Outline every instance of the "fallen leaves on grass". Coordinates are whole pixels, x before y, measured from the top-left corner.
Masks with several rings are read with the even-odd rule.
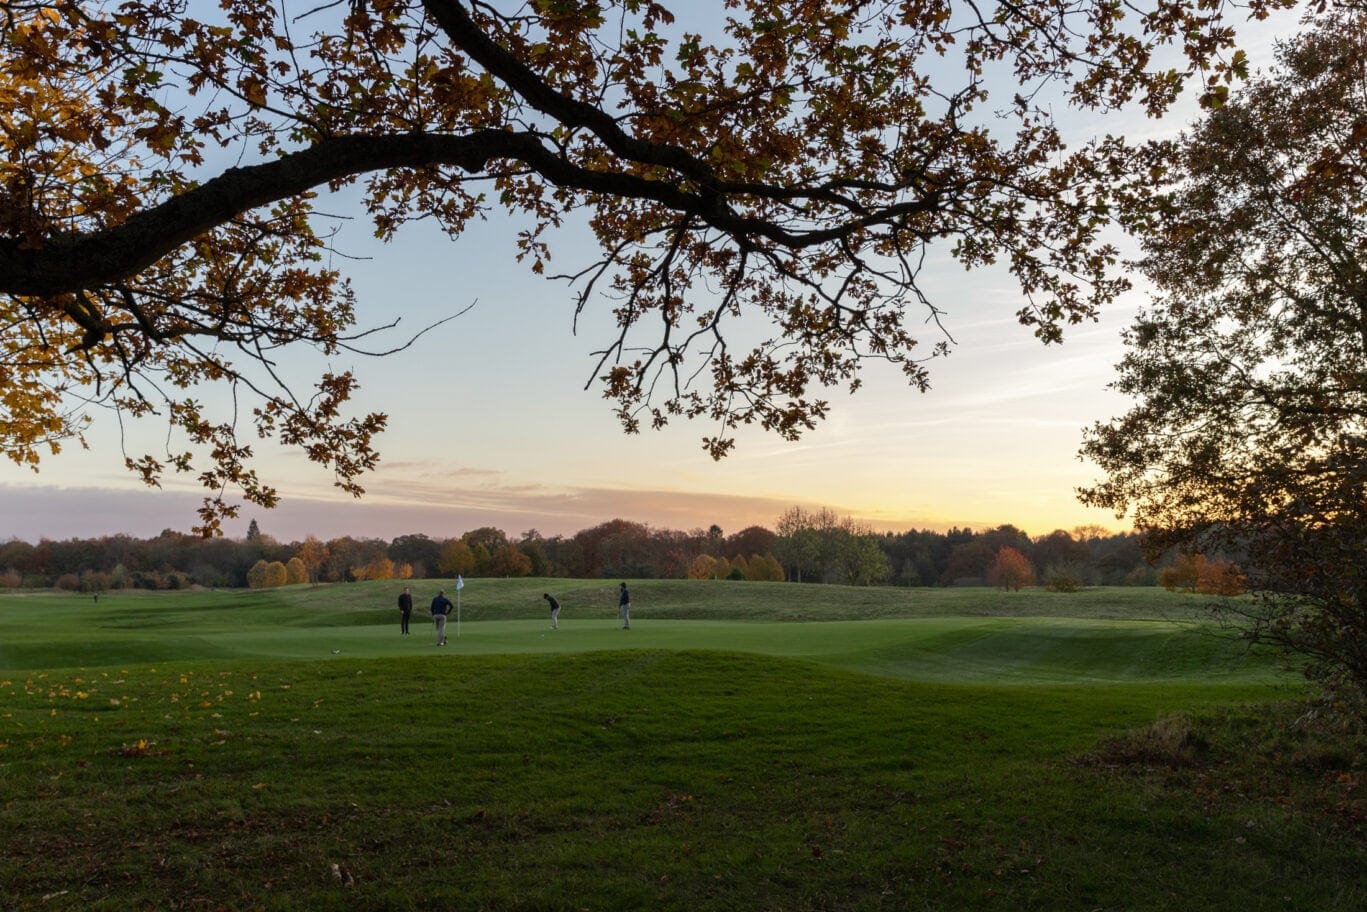
[[[167,751],[163,749],[157,749],[157,741],[152,741],[145,738],[141,738],[134,742],[122,744],[116,751],[119,756],[133,758],[165,755]]]

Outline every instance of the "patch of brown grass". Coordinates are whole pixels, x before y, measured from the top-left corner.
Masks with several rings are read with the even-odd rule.
[[[1183,713],[1162,717],[1146,727],[1132,730],[1105,739],[1078,761],[1084,765],[1111,768],[1152,768],[1189,769],[1200,765],[1209,747],[1209,742],[1200,732],[1191,718]]]

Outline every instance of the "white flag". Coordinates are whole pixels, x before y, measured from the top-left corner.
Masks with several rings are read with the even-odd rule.
[[[457,591],[458,590],[462,589],[464,585],[463,578],[462,576],[458,574],[457,582],[455,587]]]

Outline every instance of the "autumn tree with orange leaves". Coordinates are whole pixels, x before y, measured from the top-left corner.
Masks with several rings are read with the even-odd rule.
[[[207,489],[199,530],[212,535],[236,511],[227,494],[270,507],[278,493],[255,473],[249,431],[300,448],[358,496],[386,416],[348,414],[356,376],[326,371],[309,395],[291,387],[275,368],[284,350],[310,346],[327,355],[384,346],[355,322],[352,288],[330,261],[329,193],[357,187],[377,236],[390,241],[415,220],[434,220],[456,241],[489,210],[504,209],[525,221],[516,256],[527,270],[550,272],[557,230],[571,215],[589,225],[600,245],[597,259],[560,268],[574,307],[610,306],[618,331],[598,349],[596,377],[628,432],[699,416],[721,429],[703,443],[718,458],[732,448],[734,427],[752,423],[793,439],[828,414],[822,389],[855,386],[868,359],[894,363],[916,389],[928,385],[927,360],[947,350],[948,336],[932,325],[928,341],[912,330],[942,316],[920,283],[927,251],[942,246],[966,268],[1003,264],[1020,285],[1020,320],[1051,341],[1125,288],[1102,232],[1121,213],[1143,216],[1147,153],[1113,137],[1068,148],[1052,113],[1068,107],[1102,112],[1128,103],[1160,115],[1189,81],[1213,104],[1245,66],[1233,44],[1232,17],[1290,5],[1293,0],[1003,3],[732,0],[711,7],[632,0],[346,0],[342,2],[9,0],[0,21],[0,449],[31,467],[80,433],[100,406],[132,418],[160,412],[174,431],[165,452],[128,455],[127,466],[155,486],[170,472],[195,474]],[[730,327],[743,314],[769,323],[761,342],[733,348]],[[227,415],[195,395],[208,383],[233,391]]]
[[[1003,590],[1018,591],[1022,588],[1035,584],[1035,572],[1032,564],[1018,549],[1007,546],[999,549],[988,571],[987,578],[992,585]]]

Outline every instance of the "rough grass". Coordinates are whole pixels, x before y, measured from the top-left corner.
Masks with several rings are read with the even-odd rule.
[[[641,619],[630,634],[610,628],[611,609],[584,597],[563,639],[541,648],[539,585],[518,584],[447,651],[398,636],[388,587],[154,596],[90,600],[0,599],[0,843],[0,909],[79,910],[823,909],[1358,910],[1367,902],[1357,787],[1363,768],[1356,743],[1326,736],[1309,743],[1273,718],[1270,699],[1288,692],[1255,657],[1227,655],[1211,636],[1189,642],[1164,606],[1136,600],[1104,617],[1074,616],[1046,601],[1025,614],[955,616],[942,605],[885,603],[883,620],[855,621],[826,605],[803,624],[758,623],[793,604],[763,593],[731,610],[752,613],[748,623],[653,616],[666,591],[634,586]],[[71,650],[87,640],[124,636],[145,650],[130,661],[71,662]],[[1151,667],[1096,674],[1127,659],[1125,638],[1152,629]],[[313,641],[319,659],[246,657],[277,638],[296,650]],[[939,656],[973,671],[920,680],[887,669],[926,668]],[[229,653],[220,657],[169,654],[194,642]],[[302,623],[371,613],[375,624]],[[1118,745],[1157,740],[1151,760]],[[577,638],[609,645],[564,649]],[[1127,631],[1118,645],[1098,631]],[[10,643],[31,663],[14,666]],[[690,635],[713,646],[685,649]],[[1167,760],[1188,749],[1190,765]]]

